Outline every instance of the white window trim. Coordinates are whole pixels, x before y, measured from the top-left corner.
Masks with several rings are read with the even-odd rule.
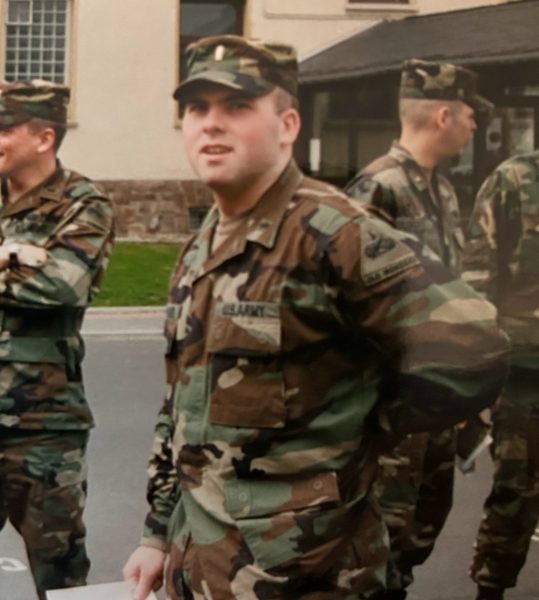
[[[366,2],[353,2],[347,0],[346,5],[346,12],[351,13],[367,12],[370,13],[376,12],[381,13],[381,12],[400,13],[416,13],[419,11],[416,0],[409,0],[408,4],[382,3],[364,1]]]
[[[67,83],[71,90],[71,96],[68,111],[68,127],[72,127],[76,126],[76,118],[77,82],[76,78],[77,70],[77,50],[78,20],[79,0],[68,0],[70,5],[68,18],[67,29],[68,42],[66,47],[67,59]],[[4,70],[6,57],[5,52],[6,38],[5,34],[6,30],[5,16],[7,13],[7,0],[0,0],[0,13],[1,17],[0,38],[0,78],[4,81]]]

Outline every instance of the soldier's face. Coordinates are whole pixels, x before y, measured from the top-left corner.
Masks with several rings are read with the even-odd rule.
[[[205,84],[193,91],[184,103],[183,129],[184,139],[189,160],[197,175],[219,195],[244,194],[246,190],[259,188],[266,179],[275,179],[276,170],[282,169],[291,154],[291,145],[297,134],[297,128],[290,126],[289,114],[293,109],[278,112],[276,106],[275,91],[264,96],[254,98],[240,92],[216,85]]]
[[[42,140],[40,135],[32,131],[27,123],[10,127],[6,129],[0,129],[0,176],[10,178],[16,178],[35,168],[35,162],[38,155]]]
[[[457,155],[461,153],[466,145],[470,142],[477,127],[476,123],[474,110],[469,106],[463,103],[459,103],[458,107],[451,115],[448,121],[447,137],[448,149],[448,155]]]

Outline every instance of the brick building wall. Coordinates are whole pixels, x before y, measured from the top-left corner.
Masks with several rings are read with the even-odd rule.
[[[113,203],[115,212],[117,239],[123,240],[165,242],[175,242],[183,240],[191,231],[197,216],[212,204],[211,192],[199,181],[161,180],[134,181],[130,180],[106,180],[99,183]]]

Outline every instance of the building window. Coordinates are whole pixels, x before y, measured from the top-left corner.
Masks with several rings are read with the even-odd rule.
[[[42,79],[59,83],[67,83],[68,73],[69,0],[8,0],[5,4],[5,54],[4,77],[7,81]]]
[[[202,37],[213,35],[232,34],[243,35],[244,10],[245,0],[181,0],[180,9],[180,80],[185,70],[185,49],[191,43]]]

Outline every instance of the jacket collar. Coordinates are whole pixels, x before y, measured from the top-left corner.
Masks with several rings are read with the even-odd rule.
[[[243,253],[248,242],[259,244],[269,249],[275,245],[280,225],[292,198],[299,185],[304,177],[293,159],[273,184],[263,195],[242,223],[234,236],[226,240],[213,255],[210,255],[212,235],[219,218],[218,208],[214,206],[208,215],[185,258],[190,267],[201,275],[216,268],[227,260]]]
[[[396,141],[394,141],[389,151],[389,155],[404,166],[406,172],[411,182],[418,191],[423,191],[429,187],[429,180],[426,172],[417,162],[410,152]],[[435,181],[437,177],[437,168],[432,169],[432,181]]]
[[[2,216],[5,217],[36,208],[45,202],[51,201],[56,202],[60,202],[63,197],[66,184],[66,180],[63,174],[61,163],[57,161],[56,168],[52,175],[43,182],[39,184],[18,199],[14,203],[6,202],[7,198],[5,194],[7,186],[2,185],[2,198],[3,206]]]

